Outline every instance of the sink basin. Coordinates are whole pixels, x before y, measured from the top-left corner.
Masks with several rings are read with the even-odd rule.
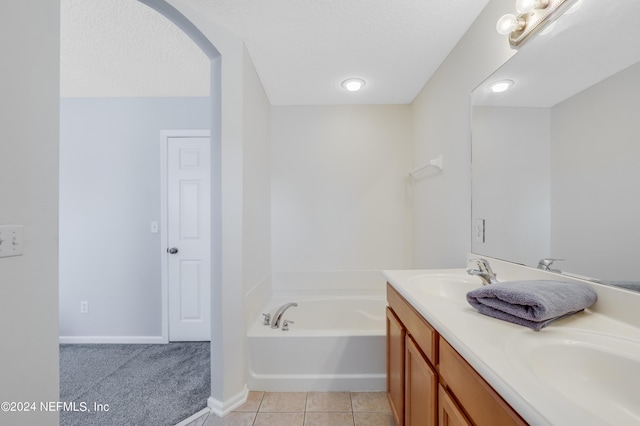
[[[407,283],[406,288],[416,295],[431,297],[437,297],[451,301],[457,301],[466,305],[466,293],[482,286],[481,280],[477,277],[469,275],[464,272],[461,273],[453,272],[451,273],[429,273],[415,276],[410,278]]]
[[[601,418],[609,424],[638,424],[640,420],[640,342],[589,331],[560,327],[545,329],[538,333],[523,333],[509,339],[505,348],[508,358],[531,379],[540,381],[584,409]]]

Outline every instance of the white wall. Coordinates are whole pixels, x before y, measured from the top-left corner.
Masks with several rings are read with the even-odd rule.
[[[57,244],[58,224],[58,114],[59,68],[59,2],[46,0],[36,0],[27,2],[3,2],[0,18],[0,47],[2,51],[2,77],[0,81],[0,120],[3,136],[0,142],[0,224],[24,224],[24,256],[0,259],[0,334],[3,338],[0,353],[0,401],[33,401],[37,403],[59,400],[58,361],[58,248]],[[0,413],[0,424],[30,425],[58,425],[58,413],[39,411],[28,413]]]
[[[208,404],[216,414],[225,414],[246,397],[245,362],[244,292],[243,269],[244,225],[243,192],[244,171],[243,164],[244,140],[244,76],[246,67],[251,66],[245,63],[245,52],[242,40],[202,16],[178,0],[167,1],[193,23],[216,48],[222,56],[212,60],[212,99],[214,103],[212,113],[212,165],[220,171],[212,173],[212,256],[211,333],[211,397]]]
[[[471,161],[470,94],[475,87],[500,66],[515,52],[509,48],[507,37],[496,34],[495,25],[498,18],[505,13],[513,13],[514,4],[512,0],[492,0],[480,15],[414,101],[412,105],[414,134],[414,167],[418,167],[443,153],[445,170],[436,178],[423,180],[415,186],[413,217],[414,233],[413,267],[421,268],[463,267],[471,245],[471,174],[470,167]]]
[[[244,76],[244,129],[245,139],[243,205],[244,203],[244,233],[243,274],[245,301],[245,318],[249,321],[256,316],[270,297],[271,289],[271,155],[270,145],[271,106],[249,56],[245,49],[244,61],[246,65]]]
[[[4,198],[0,209],[2,221],[25,223],[27,253],[21,258],[0,261],[4,267],[0,271],[2,286],[1,309],[4,327],[2,365],[11,365],[0,385],[2,399],[56,401],[58,396],[57,330],[57,214],[58,38],[59,7],[56,2],[36,0],[38,13],[33,15],[34,3],[14,2],[3,5],[1,34],[5,67],[2,82],[3,125],[4,137],[0,186]],[[425,188],[416,189],[414,266],[439,266],[461,262],[469,246],[469,91],[510,55],[505,38],[494,34],[495,19],[512,8],[510,0],[495,0],[428,84],[413,106],[415,130],[415,166],[420,165],[442,151],[448,166],[443,187],[432,193]],[[244,381],[243,343],[244,329],[242,318],[245,283],[243,279],[243,198],[239,189],[243,188],[244,94],[244,71],[252,66],[246,64],[242,42],[210,22],[200,19],[177,0],[171,0],[172,4],[193,20],[221,52],[224,58],[219,76],[222,86],[220,139],[223,164],[222,210],[223,234],[219,236],[225,254],[213,296],[215,336],[212,346],[212,396],[219,401],[227,401],[241,392]],[[56,424],[56,415],[41,413],[27,419],[20,416],[19,424]],[[353,265],[368,263],[356,255]],[[402,249],[402,254],[392,259],[403,259],[410,249]],[[443,212],[435,215],[428,211],[435,206]],[[24,305],[29,306],[30,316],[24,316]]]
[[[584,275],[615,280],[637,280],[637,248],[640,237],[640,198],[638,194],[640,146],[640,122],[638,115],[640,104],[639,65],[635,65],[555,106],[552,110],[552,223],[552,255],[566,259],[560,266],[569,271],[579,271]]]
[[[63,341],[86,342],[144,342],[148,339],[158,339],[162,333],[161,267],[160,234],[150,233],[150,222],[160,220],[160,131],[171,129],[208,129],[210,125],[210,98],[73,98],[61,100],[60,125],[60,333]],[[89,301],[89,314],[80,314],[80,301]]]
[[[473,219],[485,219],[485,243],[472,241],[472,252],[534,266],[540,258],[551,257],[550,236],[550,177],[551,110],[547,108],[512,108],[475,106],[472,113],[473,130],[472,170],[473,188],[472,201]]]
[[[356,230],[345,242],[337,231],[326,237],[316,230],[311,233],[323,237],[319,250],[323,260],[322,264],[313,259],[306,238],[299,244],[295,235],[291,241],[279,241],[277,235],[290,239],[291,233],[279,234],[276,229],[284,225],[274,207],[272,211],[272,268],[275,274],[282,264],[286,268],[367,268],[374,263],[376,268],[403,267],[416,266],[460,266],[470,247],[470,154],[469,93],[483,78],[491,73],[512,54],[505,39],[494,32],[495,20],[502,14],[512,10],[512,2],[508,0],[494,0],[422,92],[412,107],[414,126],[410,117],[406,119],[407,127],[399,128],[400,134],[415,134],[414,163],[407,159],[392,180],[401,183],[402,190],[395,188],[376,198],[365,184],[361,187],[362,205],[371,206],[404,201],[410,196],[415,204],[413,218],[416,227],[412,237],[406,237],[412,220],[409,208],[405,220],[402,213],[365,222],[385,226],[362,230],[353,210],[368,213],[376,210],[360,208],[358,199],[346,196],[352,188],[335,187],[336,195],[318,193],[329,203],[345,201],[355,209],[343,208],[344,215],[332,214],[333,220],[347,220]],[[244,82],[245,72],[252,67],[247,61],[242,41],[177,0],[168,0],[207,36],[221,53],[219,80],[222,86],[220,109],[221,210],[218,225],[221,229],[218,276],[214,275],[212,331],[212,405],[217,412],[226,410],[240,393],[244,382],[244,291],[253,284],[243,276],[248,272],[243,266],[245,245],[251,237],[245,239],[245,200],[242,194],[245,179],[249,178],[244,170],[245,135]],[[444,177],[446,184],[434,192],[424,185],[405,194],[404,179],[408,170],[427,161],[440,152],[444,153],[448,168]],[[380,229],[396,228],[404,237],[392,236],[394,250],[378,246],[363,253],[357,251],[366,244],[354,244],[353,240],[365,236],[366,241],[371,241]],[[283,126],[278,107],[272,111],[272,144],[280,143],[275,137]],[[312,222],[326,226],[326,220],[306,205],[306,212],[296,216],[313,218]],[[360,149],[361,157],[347,151],[347,163],[368,161],[369,151]],[[326,164],[321,174],[330,182],[337,178]],[[271,194],[274,204],[279,203],[278,182],[274,181]],[[351,184],[365,181],[375,185],[385,185],[357,176],[351,178]],[[277,156],[272,148],[272,172],[275,180]],[[319,116],[309,120],[318,124],[326,119]],[[352,232],[348,224],[342,223],[338,228]],[[293,248],[300,250],[306,255],[290,254]],[[306,177],[309,172],[303,169],[297,176]],[[389,185],[389,176],[377,174]],[[304,130],[304,140],[313,133]],[[356,248],[343,257],[346,248]],[[326,211],[331,204],[319,206]],[[387,239],[386,234],[375,242]],[[342,247],[333,242],[346,243]],[[401,226],[395,221],[406,221]],[[291,121],[290,126],[300,127]],[[405,238],[402,243],[395,238]]]
[[[411,257],[410,190],[406,173],[410,170],[411,124],[410,107],[405,105],[391,106],[303,106],[273,107],[271,140],[272,146],[272,251],[274,280],[283,273],[294,272],[377,270],[410,267]]]

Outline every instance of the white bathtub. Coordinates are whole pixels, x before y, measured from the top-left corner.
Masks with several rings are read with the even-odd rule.
[[[383,294],[371,295],[355,295],[290,297],[273,299],[267,305],[264,311],[273,314],[280,305],[289,302],[296,302],[299,306],[289,308],[283,317],[293,322],[287,331],[271,328],[262,324],[262,317],[256,319],[248,330],[248,384],[250,390],[272,391],[383,391],[386,387],[385,311],[386,302]]]

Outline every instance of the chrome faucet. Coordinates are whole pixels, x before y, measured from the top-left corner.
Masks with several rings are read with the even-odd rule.
[[[556,261],[564,261],[565,259],[546,258],[542,258],[538,263],[537,268],[542,270],[559,273],[562,271],[555,269],[551,269],[551,265]]]
[[[477,266],[477,269],[467,269],[467,274],[474,275],[480,277],[484,285],[493,284],[498,283],[496,276],[491,267],[489,263],[486,259],[476,258],[478,259],[472,259],[468,262],[475,262]]]
[[[272,318],[271,324],[270,328],[279,328],[281,319],[287,309],[291,307],[296,307],[299,305],[298,304],[294,302],[290,302],[283,305],[276,311]]]

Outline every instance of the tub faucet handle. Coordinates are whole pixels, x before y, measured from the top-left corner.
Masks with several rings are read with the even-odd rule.
[[[289,320],[285,319],[283,320],[282,331],[288,331],[289,329],[289,325],[290,323],[294,323],[296,322]]]
[[[264,317],[263,321],[263,325],[270,325],[271,316],[270,313],[262,313],[262,314]]]

